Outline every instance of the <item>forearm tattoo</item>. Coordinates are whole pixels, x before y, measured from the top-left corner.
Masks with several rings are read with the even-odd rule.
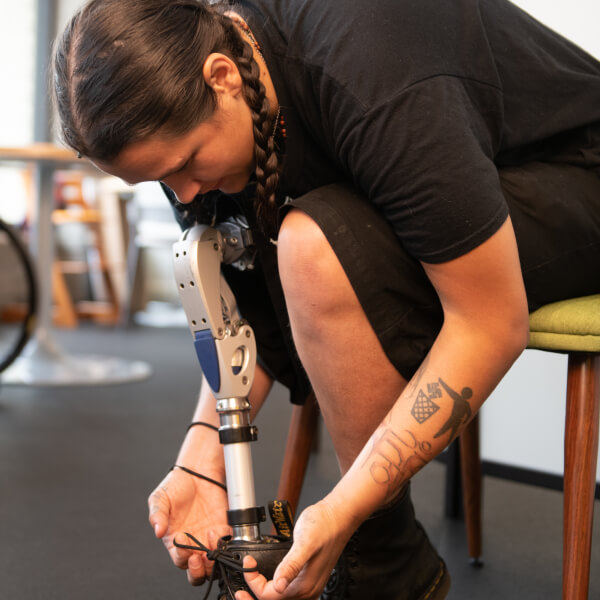
[[[426,441],[419,441],[412,431],[406,430],[397,434],[389,426],[381,427],[375,434],[371,451],[365,462],[369,464],[369,469],[372,479],[377,483],[388,486],[388,496],[401,484],[409,479],[427,463],[432,457],[432,451],[431,444]]]
[[[390,496],[400,485],[408,480],[435,456],[431,443],[425,440],[420,440],[414,432],[408,429],[398,432],[392,428],[393,414],[389,413],[373,436],[371,450],[364,463],[368,468],[373,481],[388,487],[387,495]],[[416,375],[409,392],[417,395],[410,412],[417,423],[423,424],[437,412],[445,395],[450,397],[452,404],[451,414],[446,421],[434,435],[434,439],[439,438],[449,432],[448,444],[452,442],[460,432],[461,427],[468,422],[472,413],[468,400],[472,397],[472,389],[465,386],[460,393],[453,389],[441,378],[434,382],[422,383],[425,369],[421,369]]]
[[[424,375],[427,370],[430,359],[429,353],[421,363],[420,367],[418,369],[407,385],[405,393],[409,397],[415,394],[419,388],[422,379]]]
[[[436,434],[434,434],[434,438],[438,438],[449,431],[450,435],[449,443],[453,441],[459,433],[462,426],[467,423],[471,416],[472,412],[468,401],[472,396],[472,390],[468,387],[464,387],[459,394],[445,383],[443,379],[439,378],[437,382],[431,382],[420,388],[410,413],[419,424],[424,423],[441,408],[434,400],[443,398],[443,390],[451,398],[453,403],[451,413],[449,417]]]

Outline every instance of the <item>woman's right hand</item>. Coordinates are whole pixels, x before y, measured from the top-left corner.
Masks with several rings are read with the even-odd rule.
[[[174,539],[183,544],[193,544],[184,533],[189,532],[211,550],[215,548],[220,537],[232,533],[227,523],[227,496],[225,491],[217,485],[198,478],[178,468],[173,468],[148,498],[150,525],[153,527],[156,537],[162,540],[173,562],[177,567],[187,570],[188,581],[194,585],[201,585],[212,572],[213,563],[207,559],[205,553],[176,547],[173,543]],[[224,474],[207,471],[202,473],[218,481],[224,481]]]

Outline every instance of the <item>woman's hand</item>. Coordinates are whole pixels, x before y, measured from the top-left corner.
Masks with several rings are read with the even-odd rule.
[[[257,572],[245,573],[247,584],[255,595],[261,600],[298,599],[309,600],[318,599],[345,545],[358,525],[332,508],[329,501],[325,499],[309,507],[302,512],[294,528],[294,544],[276,570],[272,581],[267,581],[265,577]],[[236,595],[236,600],[253,600],[247,592],[239,591]],[[255,560],[247,556],[243,567],[256,567]]]
[[[226,517],[227,503],[226,492],[215,484],[201,480],[175,467],[164,479],[148,498],[149,520],[157,538],[162,540],[174,564],[181,569],[186,569],[189,582],[194,585],[201,585],[210,574],[213,563],[207,559],[205,553],[178,548],[173,543],[174,539],[183,544],[193,544],[184,533],[189,532],[210,549],[214,549],[220,537],[231,533]],[[207,472],[205,474],[220,482],[223,475]]]

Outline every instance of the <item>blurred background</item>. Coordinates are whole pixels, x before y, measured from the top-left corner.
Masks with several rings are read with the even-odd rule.
[[[38,274],[47,279],[50,293],[42,347],[57,346],[70,361],[93,354],[134,367],[135,374],[77,385],[14,382],[0,373],[0,597],[17,600],[200,597],[203,591],[189,588],[184,575],[173,568],[146,523],[146,497],[172,464],[194,406],[201,377],[174,283],[169,251],[180,233],[156,184],[129,187],[86,166],[67,161],[53,165],[49,209],[51,221],[51,253],[40,255],[36,193],[40,181],[35,160],[0,159],[0,218],[11,225],[32,253]],[[527,350],[481,410],[481,450],[486,476],[484,498],[484,570],[467,567],[463,522],[448,518],[444,505],[446,468],[441,460],[431,465],[413,481],[417,511],[450,566],[456,584],[450,598],[559,598],[560,592],[562,438],[566,358]],[[80,4],[79,0],[21,0],[0,5],[0,148],[25,148],[36,142],[54,143],[47,89],[47,66],[52,40]],[[259,419],[260,437],[254,451],[260,502],[269,501],[275,493],[290,412],[285,389],[277,386]],[[520,0],[515,3],[600,58],[599,0]],[[21,316],[27,291],[12,248],[0,234],[0,338]],[[304,506],[322,496],[336,482],[337,470],[327,433],[321,429],[301,501]],[[600,564],[600,534],[596,519],[592,565]],[[590,597],[600,597],[600,574],[593,566]],[[542,409],[547,416],[543,428],[531,429]]]

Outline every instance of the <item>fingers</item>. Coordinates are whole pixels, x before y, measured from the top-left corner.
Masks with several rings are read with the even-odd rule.
[[[281,594],[287,589],[290,583],[296,579],[311,557],[312,553],[307,546],[294,543],[289,551],[282,561],[278,566],[275,571],[273,579],[273,585],[275,590]]]
[[[165,539],[164,542],[172,561],[176,567],[184,570],[188,568],[188,562],[190,558],[194,554],[193,550],[177,546],[174,542],[176,541],[181,544],[190,544],[190,541],[186,535],[180,532],[178,532],[173,536],[172,541]]]
[[[160,486],[148,497],[149,519],[150,525],[151,525],[157,538],[162,538],[167,532],[170,509],[170,503],[169,498],[165,491]]]
[[[262,600],[266,600],[265,589],[269,582],[267,582],[266,578],[257,571],[251,571],[244,574],[246,582],[252,591],[254,595]],[[244,568],[256,568],[257,564],[255,559],[250,556],[245,556],[243,563]],[[235,595],[235,600],[252,600],[252,597],[246,591],[238,591]]]
[[[187,570],[187,578],[189,583],[193,585],[202,585],[210,575],[214,567],[214,563],[208,559],[207,554],[202,551],[196,551],[178,547],[173,544],[169,550],[173,563],[180,568]],[[209,532],[207,535],[206,546],[211,549],[214,549],[220,536],[214,532]],[[180,533],[174,539],[181,543],[189,543],[190,541],[184,534]]]
[[[202,584],[210,574],[210,570],[208,568],[208,561],[205,560],[205,557],[195,552],[189,559],[187,565],[187,578],[189,583],[194,586]]]
[[[289,586],[290,582],[295,578],[287,579],[275,576],[274,581],[269,581],[261,574],[257,571],[245,572],[245,579],[248,586],[256,597],[262,600],[279,600],[285,598],[308,598],[309,596],[304,595],[300,589],[291,589],[299,586]],[[245,556],[243,564],[244,568],[255,568],[257,563],[251,556]],[[252,597],[246,592],[241,591],[235,594],[236,600],[252,600]],[[290,567],[289,573],[296,567]],[[296,573],[296,575],[300,572],[300,568]]]
[[[190,551],[191,553],[187,562],[187,573],[188,581],[193,585],[199,585],[203,583],[213,570],[214,563],[207,558],[207,554],[204,552],[196,552]],[[208,532],[207,537],[206,546],[211,549],[215,549],[218,536],[212,532]]]
[[[205,581],[211,570],[211,564],[205,557],[205,553],[179,547],[174,544],[175,540],[176,542],[189,545],[190,541],[183,533],[179,532],[172,539],[173,544],[168,542],[167,540],[163,540],[174,565],[182,570],[186,570],[188,582],[193,585],[201,585]]]

